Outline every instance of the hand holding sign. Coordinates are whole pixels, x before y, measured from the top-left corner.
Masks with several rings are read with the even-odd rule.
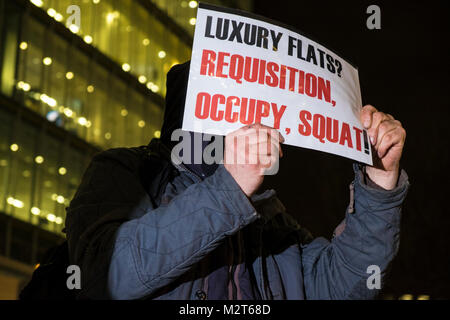
[[[255,192],[262,183],[264,178],[268,170],[273,170],[278,164],[279,157],[282,157],[282,152],[280,142],[284,142],[284,138],[279,133],[276,129],[260,124],[253,124],[241,128],[227,135],[225,139],[225,147],[224,166],[241,188],[245,194],[249,197]]]
[[[403,149],[404,144],[406,137],[406,132],[399,121],[392,116],[379,111],[371,105],[366,105],[361,112],[361,121],[363,125],[368,131],[371,142],[376,152],[373,167],[367,167],[366,171],[372,181],[385,189],[390,190],[396,186],[399,172],[399,164]]]

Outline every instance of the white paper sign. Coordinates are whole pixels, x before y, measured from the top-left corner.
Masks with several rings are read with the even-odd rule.
[[[371,147],[359,119],[362,103],[357,69],[330,50],[294,31],[241,11],[200,4],[197,16],[183,124],[183,130],[214,134],[225,135],[243,126],[253,123],[260,123],[278,129],[285,139],[285,144],[318,150],[347,157],[366,164],[372,165]]]

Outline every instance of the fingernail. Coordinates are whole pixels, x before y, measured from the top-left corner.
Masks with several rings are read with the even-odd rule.
[[[374,137],[370,136],[370,140],[372,145],[374,145]]]

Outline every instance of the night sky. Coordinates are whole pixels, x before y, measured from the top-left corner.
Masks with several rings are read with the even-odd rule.
[[[325,46],[337,51],[339,55],[355,64],[359,69],[363,104],[371,104],[401,121],[407,132],[407,138],[403,156],[402,165],[409,175],[411,186],[403,211],[400,251],[394,263],[384,292],[398,295],[407,293],[416,294],[429,294],[433,298],[450,298],[450,211],[448,207],[449,195],[449,113],[450,37],[450,6],[448,1],[388,1],[382,2],[356,1],[278,1],[256,0],[254,13],[291,25]],[[349,200],[348,186],[353,178],[351,161],[337,156],[299,148],[283,146],[285,156],[281,161],[280,172],[275,176],[265,178],[264,187],[274,188],[290,213],[315,235],[330,238],[335,226],[342,220]],[[381,30],[370,30],[365,26],[368,15],[365,8],[376,3],[381,9]]]

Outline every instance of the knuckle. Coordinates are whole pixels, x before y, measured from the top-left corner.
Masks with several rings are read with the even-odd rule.
[[[389,122],[385,121],[384,121],[380,123],[379,127],[379,131],[382,132],[386,131],[390,126]]]
[[[380,112],[375,112],[373,115],[373,119],[376,121],[381,121],[382,117],[383,119],[383,114]]]
[[[384,141],[389,142],[393,140],[395,135],[394,133],[390,132],[388,133],[386,133],[384,139],[382,140],[386,140]]]
[[[383,121],[392,121],[393,119],[393,117],[388,114],[384,113],[382,113],[383,117],[382,118]]]
[[[362,109],[361,113],[361,117],[366,119],[371,117],[371,116],[373,112],[371,109],[364,107],[366,108]]]
[[[377,112],[379,115],[378,117],[382,120],[389,120],[389,118],[387,114],[383,112],[379,112],[381,111]]]
[[[374,111],[376,112],[377,110],[373,105],[369,104],[365,106],[364,106],[363,110]]]

